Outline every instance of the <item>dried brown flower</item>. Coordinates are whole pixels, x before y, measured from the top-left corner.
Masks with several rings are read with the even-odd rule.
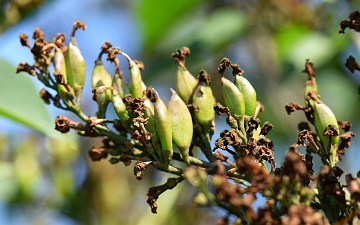
[[[36,76],[35,66],[34,68],[34,66],[30,66],[29,64],[25,62],[22,62],[17,66],[16,73],[23,72],[25,72],[32,76]]]
[[[42,88],[39,93],[41,98],[43,99],[46,104],[50,104],[50,100],[54,99],[53,98],[53,96],[44,88]]]
[[[293,102],[289,102],[286,106],[285,104],[285,109],[288,115],[289,115],[293,112],[297,111],[298,110],[303,110],[305,109],[301,106]]]

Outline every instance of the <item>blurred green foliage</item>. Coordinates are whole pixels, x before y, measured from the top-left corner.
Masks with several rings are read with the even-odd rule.
[[[20,20],[24,19],[28,16],[35,10],[47,1],[43,0],[1,0],[0,3],[0,32],[1,32],[20,21]]]
[[[36,130],[53,137],[57,137],[60,135],[48,124],[52,124],[52,120],[42,99],[39,98],[38,90],[36,88],[28,75],[22,74],[19,76],[15,75],[16,68],[12,65],[4,60],[0,59],[0,78],[2,81],[0,87],[4,94],[0,95],[0,115]]]
[[[262,122],[269,121],[276,127],[270,134],[275,143],[276,155],[285,150],[276,148],[277,142],[283,142],[279,145],[290,144],[296,140],[297,123],[305,119],[302,114],[296,113],[290,117],[285,114],[284,105],[291,100],[302,104],[302,90],[306,75],[300,74],[304,67],[305,59],[309,58],[315,64],[320,92],[325,103],[331,107],[339,120],[348,120],[357,125],[359,107],[355,82],[349,76],[343,65],[345,61],[344,55],[354,39],[349,30],[344,36],[337,33],[339,21],[347,16],[359,3],[332,1],[260,0],[256,1],[188,0],[175,3],[167,0],[138,0],[120,6],[129,8],[137,20],[141,34],[142,44],[141,60],[145,62],[146,68],[143,74],[147,85],[172,87],[175,79],[175,67],[170,55],[177,47],[188,46],[192,52],[187,61],[187,67],[195,76],[200,69],[206,69],[212,76],[212,90],[221,90],[216,70],[222,57],[227,56],[233,61],[239,61],[247,77],[258,92],[258,98],[265,106],[265,112],[260,115]],[[81,224],[214,224],[216,217],[223,216],[212,209],[203,210],[191,204],[193,191],[189,185],[183,184],[161,196],[158,202],[160,207],[158,215],[152,215],[145,202],[147,189],[152,186],[165,182],[166,176],[159,174],[157,180],[151,180],[151,176],[145,176],[141,183],[135,179],[132,173],[132,165],[126,167],[122,164],[110,165],[107,161],[89,162],[84,150],[98,144],[100,140],[77,139],[74,134],[65,134],[66,138],[52,138],[36,133],[25,133],[20,137],[13,134],[4,134],[0,141],[0,200],[8,205],[10,215],[17,208],[25,212],[29,224],[51,224],[51,217],[38,217],[36,213],[43,211],[50,211],[74,220]],[[53,125],[41,101],[35,99],[38,93],[23,75],[20,79],[2,77],[14,74],[14,69],[3,60],[0,63],[1,90],[0,103],[1,115],[35,129],[48,135],[52,133]],[[44,1],[8,1],[1,4],[0,23],[0,32],[23,19]],[[220,91],[215,92],[218,101],[223,102]],[[26,95],[28,102],[21,101],[22,95]],[[149,169],[146,173],[156,173]],[[20,87],[21,92],[13,87]],[[109,4],[116,4],[109,0]]]

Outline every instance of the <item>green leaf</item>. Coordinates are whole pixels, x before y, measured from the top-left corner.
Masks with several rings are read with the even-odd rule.
[[[152,44],[158,42],[166,32],[175,22],[184,16],[186,16],[188,11],[196,7],[203,0],[184,0],[175,2],[166,0],[159,0],[155,1],[151,0],[141,0],[136,2],[138,3],[133,5],[133,10],[135,14],[138,18],[140,23],[140,27],[142,31],[144,46],[146,50],[150,50]]]
[[[54,129],[54,122],[47,110],[43,101],[39,96],[39,93],[34,84],[30,79],[30,76],[24,73],[16,74],[16,68],[5,60],[0,59],[0,88],[1,92],[0,99],[0,116],[7,118],[41,132],[50,136],[56,137],[58,134]]]
[[[230,8],[222,8],[208,14],[200,14],[200,12],[189,15],[176,23],[174,23],[164,36],[157,47],[163,51],[167,51],[170,49],[175,49],[181,46],[186,46],[190,47],[195,44],[200,44],[203,48],[215,51],[224,46],[226,46],[241,35],[241,33],[245,31],[247,27],[247,21],[245,15],[240,11]]]
[[[198,29],[197,34],[197,39],[203,42],[204,46],[208,46],[214,49],[218,48],[221,46],[231,43],[231,41],[239,37],[242,31],[244,31],[247,25],[246,17],[242,12],[236,9],[230,8],[222,8],[212,13],[206,18]]]
[[[317,68],[324,66],[340,52],[345,47],[351,42],[348,37],[339,35],[337,29],[330,29],[328,34],[326,33],[309,30],[298,24],[293,24],[295,25],[284,27],[279,30],[275,36],[275,40],[278,47],[278,54],[281,60],[293,64],[295,71],[300,71],[304,69],[304,65],[305,59],[310,59],[310,61],[314,63]]]

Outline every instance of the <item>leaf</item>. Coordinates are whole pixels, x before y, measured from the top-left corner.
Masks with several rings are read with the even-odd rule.
[[[203,41],[203,45],[211,47],[214,49],[218,48],[221,46],[231,43],[231,41],[239,37],[242,31],[244,31],[246,27],[246,18],[244,14],[240,11],[235,9],[229,8],[224,8],[217,10],[206,18],[198,29],[197,33],[197,37],[199,41]]]
[[[200,12],[189,15],[176,23],[173,24],[171,28],[169,28],[163,38],[159,42],[159,46],[155,46],[165,52],[171,49],[175,49],[181,46],[186,46],[190,47],[196,43],[201,44],[202,48],[210,49],[217,52],[221,47],[226,46],[241,35],[241,33],[245,31],[247,27],[247,23],[245,15],[241,11],[230,8],[222,8],[214,11],[214,12],[207,14],[201,14]]]
[[[146,50],[150,50],[152,44],[158,42],[166,32],[175,22],[187,14],[186,12],[190,10],[203,1],[201,0],[184,0],[176,2],[165,0],[159,0],[155,1],[151,0],[142,0],[137,2],[137,4],[133,4],[133,11],[140,21],[140,27],[142,31],[144,46]]]
[[[24,73],[16,74],[16,68],[5,60],[0,59],[0,88],[1,92],[0,99],[0,116],[7,118],[11,120],[22,124],[43,133],[55,137],[59,135],[54,129],[54,122],[47,110],[44,103],[39,96],[39,94],[35,87],[34,83],[30,79],[29,75]]]
[[[311,62],[315,63],[315,67],[318,68],[324,66],[340,52],[349,42],[349,38],[338,35],[337,30],[331,30],[330,35],[320,32],[309,30],[300,25],[296,24],[291,26],[280,29],[275,37],[278,48],[278,54],[281,60],[290,63],[295,67],[294,70],[299,71],[303,70],[305,59],[310,59]]]

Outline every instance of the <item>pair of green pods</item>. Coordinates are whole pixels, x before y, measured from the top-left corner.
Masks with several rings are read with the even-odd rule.
[[[232,82],[223,76],[222,72],[220,80],[222,85],[222,90],[226,106],[228,107],[232,115],[239,115],[254,116],[256,108],[257,95],[255,90],[249,81],[244,77],[243,77],[242,73],[238,72],[238,73],[233,75],[235,76],[234,82]],[[229,65],[231,65],[230,62],[229,60]]]
[[[146,103],[150,101],[145,100],[145,104],[148,107],[144,115],[149,118],[146,128],[149,132],[153,133],[152,142],[157,151],[158,151],[161,146],[161,154],[164,161],[164,166],[168,167],[173,155],[173,142],[179,150],[184,162],[188,165],[190,164],[189,153],[189,149],[191,145],[193,133],[193,127],[191,115],[185,103],[174,90],[171,89],[172,96],[167,105],[163,102],[158,93],[154,90],[155,101],[154,105]]]
[[[201,70],[197,80],[186,68],[179,66],[177,71],[176,78],[176,86],[178,93],[179,97],[186,103],[192,103],[199,109],[195,111],[195,116],[198,124],[202,126],[204,133],[210,133],[211,128],[215,117],[215,113],[213,107],[216,102],[210,85],[210,77],[205,70]]]

